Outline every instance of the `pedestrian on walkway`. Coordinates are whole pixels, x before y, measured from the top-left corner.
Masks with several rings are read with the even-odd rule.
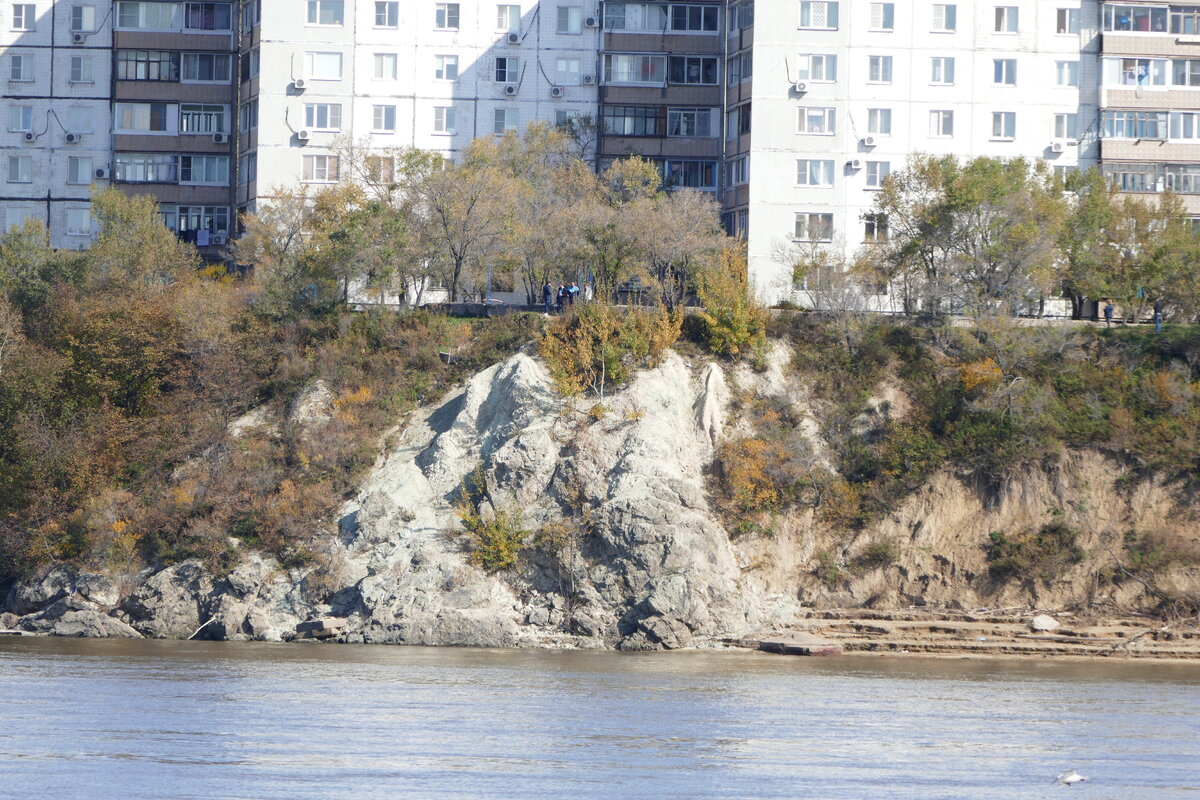
[[[544,311],[548,316],[551,312],[551,302],[553,294],[552,288],[548,280],[547,280],[542,288],[542,295],[544,307]]]
[[[1155,326],[1155,333],[1162,333],[1163,312],[1164,308],[1164,301],[1160,298],[1155,301],[1153,318]]]
[[[1114,311],[1114,307],[1111,300],[1106,300],[1103,309],[1103,311],[1106,327],[1110,327],[1113,317]]]
[[[563,313],[567,297],[567,291],[564,284],[560,284],[556,296],[556,309],[559,314]]]
[[[576,282],[572,281],[568,287],[567,286],[569,303],[572,307],[580,290]]]

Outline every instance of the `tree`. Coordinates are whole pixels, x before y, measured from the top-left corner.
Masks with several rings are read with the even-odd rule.
[[[639,205],[639,212],[631,221],[637,243],[644,253],[650,276],[655,286],[658,301],[671,310],[683,303],[689,291],[695,289],[695,279],[706,265],[719,264],[723,269],[732,263],[722,251],[726,238],[720,224],[720,217],[715,203],[709,195],[692,189],[658,193]]]
[[[1060,233],[1059,244],[1063,267],[1063,289],[1071,301],[1073,319],[1081,318],[1084,304],[1093,291],[1102,291],[1102,278],[1111,254],[1107,233],[1113,225],[1118,212],[1114,199],[1114,192],[1099,170],[1093,168],[1068,185],[1066,219]]]
[[[162,287],[200,268],[201,260],[195,247],[183,242],[162,223],[156,200],[150,195],[128,196],[115,187],[94,190],[92,198],[92,215],[98,221],[99,231],[86,256],[86,282],[93,287],[114,287],[138,285]]]

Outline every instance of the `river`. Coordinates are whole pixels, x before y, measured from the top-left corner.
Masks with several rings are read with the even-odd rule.
[[[852,656],[820,659],[733,652],[644,653],[521,651],[206,642],[112,641],[0,637],[0,796],[18,798],[570,798],[891,798],[948,799],[1080,796],[1115,799],[1200,797],[1200,666],[1144,662],[1098,663]],[[1071,789],[1050,782],[1065,768],[1077,768],[1092,780]]]

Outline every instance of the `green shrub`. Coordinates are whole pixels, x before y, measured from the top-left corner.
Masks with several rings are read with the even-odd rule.
[[[990,574],[995,578],[1003,580],[1012,579],[1027,581],[1038,579],[1049,581],[1060,575],[1065,567],[1081,561],[1083,554],[1077,543],[1078,532],[1063,521],[1054,521],[1043,525],[1035,531],[1028,531],[1010,536],[997,531],[989,533],[989,542],[986,548]]]

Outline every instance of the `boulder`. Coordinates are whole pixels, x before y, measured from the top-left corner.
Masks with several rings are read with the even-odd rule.
[[[71,569],[61,566],[56,566],[47,571],[39,577],[14,585],[10,590],[4,606],[7,610],[20,616],[26,615],[40,610],[75,591],[75,574]]]
[[[162,570],[152,575],[133,592],[121,605],[121,609],[129,624],[145,636],[156,638],[188,639],[206,619],[201,619],[201,604],[212,593],[212,581],[197,562],[189,561]]]
[[[1035,632],[1051,632],[1061,627],[1061,624],[1051,616],[1045,614],[1041,614],[1033,617],[1029,622],[1030,629]]]
[[[97,610],[71,608],[75,604],[64,598],[41,612],[23,617],[18,621],[18,627],[23,630],[63,637],[94,638],[142,638],[141,634],[125,623]]]

